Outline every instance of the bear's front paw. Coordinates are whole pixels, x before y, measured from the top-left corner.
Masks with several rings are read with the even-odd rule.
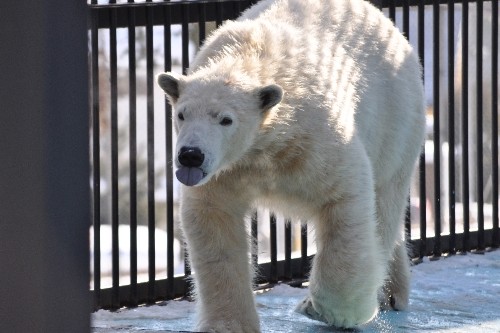
[[[298,313],[302,314],[311,319],[321,321],[333,326],[340,328],[353,328],[369,321],[376,315],[376,309],[367,316],[365,312],[358,309],[349,311],[349,309],[344,308],[340,308],[336,310],[331,308],[326,308],[318,304],[315,307],[310,297],[306,297],[301,303],[299,303],[295,310]]]
[[[218,321],[214,321],[201,323],[197,326],[196,332],[219,333],[260,333],[260,329],[258,324],[254,324],[248,323],[247,324],[239,322],[235,320],[222,320]]]

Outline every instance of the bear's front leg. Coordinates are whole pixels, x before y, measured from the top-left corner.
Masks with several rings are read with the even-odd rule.
[[[316,320],[323,321],[330,325],[343,328],[352,328],[370,321],[377,314],[378,306],[377,294],[384,281],[385,267],[384,261],[381,257],[381,245],[377,234],[373,194],[366,190],[356,193],[352,193],[342,199],[338,202],[327,204],[322,208],[316,222],[316,231],[317,253],[314,260],[310,278],[309,296],[297,307],[296,311]]]
[[[191,266],[194,272],[195,289],[198,305],[197,330],[203,332],[232,333],[253,333],[260,332],[259,321],[255,306],[254,297],[252,289],[252,269],[249,261],[248,248],[248,238],[244,220],[244,216],[247,206],[234,197],[217,198],[214,193],[204,193],[198,189],[189,188],[184,191],[181,210],[182,218],[182,225],[188,248]]]

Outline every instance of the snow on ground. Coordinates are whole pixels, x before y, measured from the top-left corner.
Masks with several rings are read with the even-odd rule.
[[[423,332],[458,333],[479,333],[500,332],[500,250],[480,255],[470,254],[463,256],[458,255],[434,261],[425,260],[422,264],[412,267],[412,290],[409,310],[402,312],[381,312],[374,321],[354,332],[375,333]],[[101,310],[92,315],[92,331],[96,333],[125,332],[169,332],[192,331],[195,318],[195,305],[187,301],[170,301],[163,305],[159,305],[122,310],[118,312],[112,312]],[[292,312],[294,307],[307,293],[307,289],[292,288],[286,285],[279,285],[267,292],[259,294],[256,297],[262,332],[298,332],[302,333],[325,332],[342,332]]]

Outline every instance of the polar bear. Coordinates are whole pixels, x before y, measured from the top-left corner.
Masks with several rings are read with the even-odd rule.
[[[368,322],[377,314],[379,307],[405,309],[408,303],[409,265],[403,237],[403,216],[411,177],[424,137],[423,91],[419,61],[407,41],[380,11],[368,3],[360,0],[263,0],[245,12],[237,21],[224,23],[205,43],[193,61],[188,75],[159,74],[157,80],[173,107],[177,137],[175,165],[177,177],[182,184],[181,223],[188,247],[198,301],[198,330],[212,332],[259,332],[260,328],[252,290],[253,269],[249,259],[249,238],[244,220],[254,206],[264,206],[294,218],[310,221],[316,230],[317,249],[310,275],[309,295],[297,308],[298,312],[337,327],[350,328]]]

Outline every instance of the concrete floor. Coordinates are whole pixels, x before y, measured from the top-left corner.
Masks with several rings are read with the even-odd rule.
[[[409,310],[402,312],[382,312],[370,323],[353,331],[371,333],[426,332],[459,333],[479,333],[500,332],[500,250],[481,255],[471,254],[463,256],[454,256],[430,262],[427,258],[422,264],[412,267],[412,290]],[[194,304],[186,301],[170,301],[165,304],[111,312],[102,310],[92,315],[93,333],[126,332],[191,332],[195,321]],[[307,293],[307,289],[292,288],[283,284],[256,296],[262,332],[301,332],[305,333],[322,332],[343,332],[297,314],[293,310],[295,306]]]

